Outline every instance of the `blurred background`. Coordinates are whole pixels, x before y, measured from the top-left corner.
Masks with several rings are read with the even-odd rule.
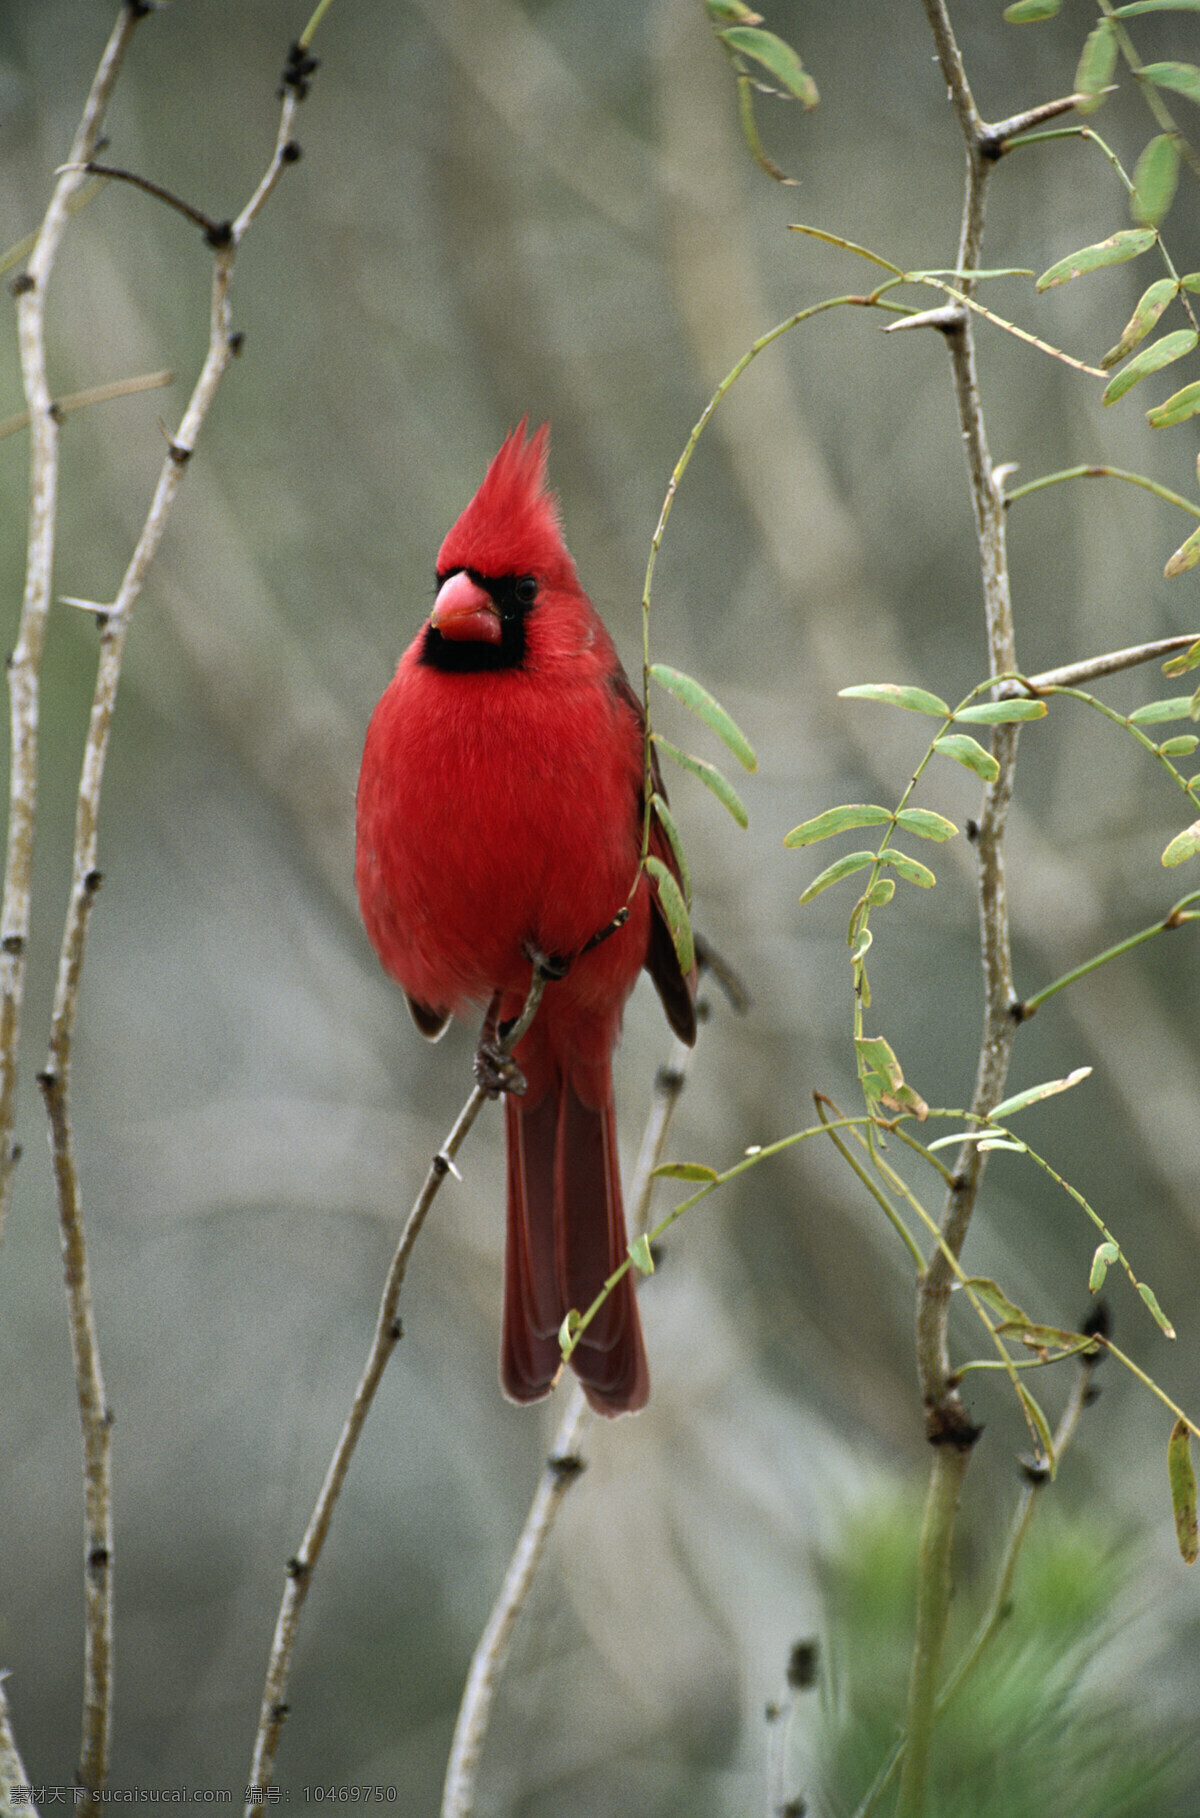
[[[304,152],[243,247],[233,297],[245,343],[205,429],[132,630],[107,779],[73,1097],[97,1312],[114,1432],[118,1603],[114,1785],[243,1787],[285,1561],[299,1542],[365,1354],[398,1224],[470,1085],[471,1029],[427,1048],[365,942],[352,895],[353,793],[366,720],[430,603],[437,545],[517,419],[553,422],[552,469],[574,558],[632,670],[647,547],[674,462],[715,383],[756,336],[799,307],[874,283],[872,267],[786,229],[800,219],[869,245],[905,268],[954,264],[964,159],[918,5],[777,3],[767,23],[798,47],[822,92],[816,112],[761,97],[762,138],[798,187],[769,182],[739,137],[734,79],[698,0],[336,0],[313,46],[322,65],[298,125]],[[596,1428],[517,1638],[482,1767],[480,1813],[746,1814],[800,1790],[814,1812],[850,1810],[900,1713],[917,1515],[928,1460],[911,1354],[912,1274],[891,1230],[834,1154],[803,1144],[680,1221],[643,1299],[655,1389],[639,1419]],[[669,779],[696,886],[695,922],[743,974],[754,1004],[741,1020],[715,1000],[667,1152],[720,1166],[811,1121],[814,1088],[854,1106],[846,886],[801,911],[796,897],[836,849],[784,852],[788,828],[842,800],[896,801],[929,737],[928,722],[836,696],[855,681],[912,680],[956,701],[986,673],[977,554],[944,350],[934,334],[881,335],[881,316],[834,310],[768,350],[718,412],[681,487],[656,575],[654,653],[705,679],[758,747],[746,834],[690,778]],[[501,1118],[485,1113],[425,1229],[403,1295],[404,1333],[358,1453],[305,1614],[277,1783],[298,1803],[313,1784],[392,1783],[405,1813],[435,1812],[459,1692],[557,1418],[505,1404],[496,1383],[502,1232]],[[962,1790],[969,1749],[1065,1775],[1055,1812],[1199,1811],[1200,1585],[1176,1554],[1164,1462],[1170,1416],[1112,1363],[1046,1504],[989,1696],[947,1755]],[[0,1264],[0,1664],[30,1777],[69,1785],[77,1756],[82,1646],[80,1453],[44,1125],[33,1077],[44,1055],[96,638],[91,618],[63,605],[50,622],[17,1195]],[[1027,1112],[1023,1131],[1105,1215],[1180,1331],[1170,1346],[1121,1276],[1110,1276],[1114,1337],[1194,1416],[1200,1399],[1198,936],[1185,928],[1056,996],[1019,1035],[1011,1089],[1090,1064],[1088,1085]],[[144,195],[111,183],[68,232],[48,303],[52,384],[59,393],[169,365],[173,388],[79,412],[65,425],[56,592],[104,601],[116,588],[207,339],[210,258],[194,229]],[[1177,790],[1100,718],[1064,704],[1024,734],[1008,858],[1018,983],[1025,995],[1163,913],[1197,878],[1158,863],[1185,816]],[[269,158],[283,57],[308,15],[290,0],[179,0],[141,25],[109,115],[109,154],[218,217],[236,214]],[[1194,577],[1160,578],[1193,522],[1142,491],[1104,480],[1053,488],[1013,507],[1009,536],[1021,663],[1027,672],[1200,625]],[[964,840],[932,851],[936,891],[905,889],[875,924],[872,1021],[931,1105],[968,1102],[982,1017],[971,853]],[[984,324],[979,355],[992,454],[1027,479],[1081,461],[1112,461],[1195,497],[1195,423],[1153,435],[1144,411],[1194,374],[1179,366],[1102,411],[1099,386]],[[96,0],[0,3],[0,233],[6,246],[37,226],[115,10]],[[965,1260],[1046,1321],[1082,1320],[1095,1233],[1074,1204],[1015,1155],[995,1155]],[[1042,268],[1128,223],[1124,193],[1098,151],[1071,140],[1013,154],[992,181],[986,264]],[[1071,89],[1090,7],[1020,30],[989,0],[955,18],[981,110],[996,119]],[[985,1597],[1019,1487],[1025,1432],[1006,1388],[980,1374],[968,1400],[985,1431],[967,1481],[960,1583],[962,1633]],[[1036,298],[1029,278],[997,281],[988,304],[1094,363],[1158,270],[1148,258]],[[651,990],[631,1001],[617,1080],[628,1169],[669,1038]],[[23,576],[27,441],[0,445],[2,611],[14,638]],[[1200,28],[1185,16],[1134,20],[1142,58],[1200,56]],[[919,800],[962,823],[978,808],[977,782],[950,763],[930,769]],[[1154,124],[1124,92],[1094,122],[1131,169]],[[769,1726],[794,1641],[819,1640],[820,1687]],[[1186,177],[1165,233],[1180,272],[1200,264],[1195,183]],[[1089,1763],[1138,1760],[1126,1804],[1067,1769],[1066,1734]],[[1121,709],[1185,688],[1148,667],[1101,689]],[[1,413],[22,408],[13,327],[0,338]],[[708,733],[665,702],[667,735],[720,762]],[[1053,1417],[1067,1377],[1038,1380]],[[1010,1738],[998,1712],[1025,1697]]]

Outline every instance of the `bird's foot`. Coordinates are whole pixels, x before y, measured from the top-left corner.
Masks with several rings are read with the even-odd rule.
[[[503,1093],[524,1094],[528,1081],[511,1055],[503,1051],[497,1038],[485,1030],[482,1034],[473,1059],[473,1072],[477,1084],[487,1097],[494,1099]]]
[[[565,977],[570,969],[571,959],[560,955],[545,954],[533,941],[525,941],[522,948],[525,957],[529,959],[535,970],[548,982],[555,982]]]

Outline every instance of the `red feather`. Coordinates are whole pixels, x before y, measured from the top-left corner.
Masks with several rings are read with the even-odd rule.
[[[507,1097],[508,1205],[501,1375],[507,1394],[524,1402],[545,1395],[561,1369],[558,1328],[569,1309],[585,1310],[627,1253],[610,1070],[624,1004],[643,966],[650,968],[673,1026],[686,1040],[694,1039],[694,977],[683,979],[649,878],[638,873],[643,805],[643,718],[610,638],[579,583],[546,482],[547,426],[526,440],[524,421],[496,454],[478,491],[446,537],[438,558],[439,604],[406,652],[370,723],[359,784],[357,883],[366,930],[386,970],[403,986],[422,1033],[435,1037],[450,1017],[501,996],[500,1017],[516,1015],[531,983],[527,945],[571,962],[565,978],[548,986],[535,1022],[515,1053],[528,1091]],[[627,1271],[570,1360],[594,1408],[611,1415],[644,1406],[650,1384],[632,1280]],[[629,902],[629,922],[589,952],[586,945]],[[655,823],[652,850],[674,869],[674,860]]]

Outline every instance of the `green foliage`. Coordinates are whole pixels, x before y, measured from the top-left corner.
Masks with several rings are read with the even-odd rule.
[[[941,1712],[927,1818],[1012,1818],[1015,1813],[1049,1813],[1066,1818],[1183,1818],[1200,1769],[1196,1736],[1171,1733],[1147,1703],[1129,1697],[1124,1674],[1115,1670],[1120,1641],[1112,1609],[1133,1562],[1119,1538],[1076,1510],[1065,1514],[1048,1503],[1037,1511],[1018,1564],[1009,1610],[972,1671]],[[818,1763],[793,1750],[792,1770],[800,1795],[821,1787],[830,1810],[856,1811],[903,1723],[916,1583],[920,1510],[914,1502],[888,1497],[842,1527],[839,1545],[825,1565],[826,1603],[831,1642]],[[988,1612],[1000,1543],[993,1533],[990,1559],[960,1568],[948,1653],[950,1673]],[[889,1790],[874,1807],[879,1818],[892,1810]]]

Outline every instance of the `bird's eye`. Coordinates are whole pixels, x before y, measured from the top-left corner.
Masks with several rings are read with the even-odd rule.
[[[531,606],[537,598],[538,590],[538,584],[535,576],[527,575],[517,579],[514,589],[514,593],[517,603],[525,608]]]

